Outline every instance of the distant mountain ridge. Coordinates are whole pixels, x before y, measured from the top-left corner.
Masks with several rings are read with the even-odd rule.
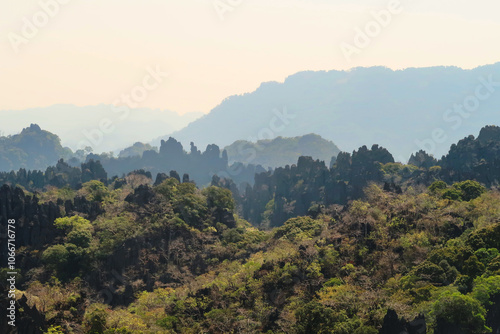
[[[446,153],[450,145],[471,133],[477,133],[485,123],[500,124],[500,63],[468,70],[452,67],[411,68],[396,71],[382,67],[358,68],[347,71],[306,71],[289,76],[283,83],[273,82],[263,83],[255,92],[228,97],[208,114],[193,122],[181,130],[169,134],[186,145],[192,140],[202,147],[210,143],[216,143],[221,146],[229,145],[239,139],[260,139],[279,136],[290,137],[313,133],[332,141],[344,151],[351,151],[362,145],[376,143],[388,148],[397,159],[406,162],[412,153],[423,149],[437,157]],[[474,97],[478,91],[488,97],[478,100]]]
[[[31,124],[29,127],[25,128],[18,134],[6,137],[0,137],[0,171],[5,171],[16,170],[20,168],[31,169],[43,169],[56,163],[58,159],[71,156],[72,153],[70,149],[62,147],[58,136],[42,129],[37,124]]]
[[[300,156],[310,156],[315,159],[324,160],[328,165],[332,158],[337,156],[340,150],[333,142],[326,140],[315,134],[309,134],[304,136],[289,138],[278,137],[272,140],[261,140],[254,143],[248,141],[242,140],[237,141],[225,148],[229,159],[229,163],[240,162],[247,164],[251,163],[273,168],[295,164]]]
[[[28,119],[30,123],[37,124],[45,130],[58,134],[63,145],[70,147],[74,150],[81,149],[87,146],[91,146],[95,152],[104,152],[115,151],[139,141],[147,142],[157,137],[180,129],[201,116],[202,113],[189,113],[180,115],[173,111],[143,108],[130,109],[102,104],[94,106],[87,106],[81,107],[68,104],[59,104],[48,107],[19,110],[0,110],[0,118],[9,121],[0,123],[0,131],[4,134],[13,134],[25,127]],[[102,131],[103,124],[106,131]]]

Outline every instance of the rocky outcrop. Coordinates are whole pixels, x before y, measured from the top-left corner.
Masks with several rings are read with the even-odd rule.
[[[268,172],[255,175],[255,183],[253,187],[247,187],[242,204],[243,217],[256,225],[268,223],[272,226],[280,226],[289,218],[306,215],[313,204],[321,204],[327,206],[334,204],[346,205],[349,199],[358,199],[364,196],[364,189],[372,182],[380,183],[384,181],[384,174],[380,166],[389,163],[394,163],[394,157],[384,148],[374,145],[369,150],[365,145],[352,154],[340,152],[332,169],[328,168],[323,161],[314,160],[310,157],[300,157],[296,165],[276,169],[272,172]],[[263,221],[264,212],[273,210],[268,222]]]
[[[206,243],[211,243],[210,239],[201,240],[193,236],[186,228],[172,225],[167,227],[160,233],[139,236],[125,241],[120,245],[104,260],[99,270],[88,273],[85,279],[99,294],[95,297],[102,302],[113,306],[130,304],[138,293],[145,290],[151,291],[158,286],[174,286],[185,282],[197,275],[205,273],[207,266],[207,259],[213,256],[204,249]]]
[[[64,204],[66,216],[72,216],[78,214],[85,215],[85,219],[86,218],[93,221],[96,217],[104,212],[101,203],[88,201],[85,197],[77,196],[73,201],[69,200],[65,201]]]
[[[135,204],[139,206],[143,206],[150,203],[153,199],[155,197],[155,193],[151,187],[147,185],[140,185],[139,187],[135,189],[134,193],[129,194],[125,199],[125,201],[131,203]]]
[[[13,219],[16,221],[15,225],[16,247],[19,248],[23,246],[32,246],[37,247],[49,242],[57,236],[59,232],[53,225],[55,219],[62,216],[59,207],[53,202],[39,204],[38,200],[35,196],[25,195],[22,189],[12,187],[4,184],[0,189],[0,222],[2,237],[6,238],[8,220]],[[0,255],[2,259],[2,267],[5,266],[7,248],[3,246],[0,250]]]
[[[500,181],[500,127],[494,126],[487,126],[482,129],[477,139],[472,135],[467,137],[452,145],[447,155],[443,157],[439,164],[442,168],[441,178],[449,183],[471,179],[475,180],[488,186],[497,185]]]
[[[42,313],[37,310],[36,306],[30,307],[27,302],[27,298],[24,294],[20,299],[16,301],[16,305],[15,326],[13,327],[7,323],[12,320],[5,316],[5,312],[2,312],[3,317],[0,317],[0,333],[11,334],[42,334],[47,329],[47,325],[45,317]],[[6,294],[2,294],[0,302],[0,307],[4,310],[7,308],[10,302]]]
[[[159,185],[164,181],[168,179],[170,177],[167,174],[163,173],[158,173],[155,181],[154,186],[158,186]]]
[[[487,144],[490,142],[498,142],[500,139],[500,127],[496,126],[493,126],[489,125],[491,126],[486,126],[481,129],[477,139],[481,144]]]
[[[0,225],[2,238],[6,238],[7,225],[9,219],[13,219],[17,222],[15,224],[16,248],[27,246],[37,249],[50,242],[60,235],[61,231],[54,227],[54,220],[61,217],[62,213],[60,208],[63,204],[60,200],[56,203],[52,202],[40,204],[36,196],[26,195],[22,189],[9,186],[4,184],[0,189]],[[100,203],[96,202],[91,202],[82,197],[76,197],[73,201],[67,200],[64,205],[67,217],[76,214],[80,214],[91,220],[92,220],[104,211]],[[7,247],[0,247],[1,265],[4,268],[7,257]]]
[[[438,161],[431,155],[427,154],[425,151],[421,150],[417,152],[413,154],[412,154],[408,162],[408,164],[410,164],[416,166],[420,168],[422,167],[427,169],[437,165]]]
[[[61,158],[55,166],[50,166],[46,168],[45,172],[36,170],[27,170],[22,168],[17,171],[4,172],[0,172],[0,184],[18,185],[31,192],[38,191],[48,186],[60,188],[68,186],[75,190],[80,189],[83,183],[92,180],[99,180],[106,184],[108,182],[106,173],[99,161],[90,160],[86,163],[82,163],[80,168],[74,167],[75,161],[70,165]]]
[[[22,312],[19,312],[19,316],[17,321],[18,333],[29,334],[39,334],[43,333],[46,328],[46,322],[45,317],[42,313],[37,310],[36,306],[30,307],[27,302],[27,298],[24,294],[18,302],[18,310],[22,310]]]

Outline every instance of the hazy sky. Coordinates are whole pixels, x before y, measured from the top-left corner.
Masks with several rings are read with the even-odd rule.
[[[138,106],[173,110],[182,113],[193,111],[207,112],[228,96],[253,91],[263,81],[282,81],[286,76],[302,70],[346,69],[358,66],[384,65],[393,68],[452,65],[468,68],[500,61],[500,2],[496,0],[400,0],[402,12],[392,16],[391,22],[372,38],[369,46],[360,49],[348,62],[340,48],[341,42],[354,45],[355,27],[363,28],[373,20],[371,12],[386,9],[391,1],[314,0],[65,0],[57,13],[44,22],[41,5],[56,0],[24,1],[3,0],[0,15],[0,110],[47,106],[60,103],[81,105],[114,104],[121,95],[129,93],[148,76],[147,67],[158,67],[170,75],[156,88],[151,90]],[[41,25],[36,35],[29,29],[22,33],[27,21]],[[214,7],[231,9],[220,15]],[[16,40],[19,52],[15,53],[11,40]]]

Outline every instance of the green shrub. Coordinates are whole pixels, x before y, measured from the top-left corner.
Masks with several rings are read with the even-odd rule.
[[[469,180],[452,185],[456,188],[460,190],[462,194],[462,199],[465,201],[469,201],[478,197],[482,195],[485,191],[486,190],[482,185],[475,181]]]
[[[106,322],[107,314],[104,305],[97,304],[89,307],[86,312],[84,316],[84,325],[86,329],[86,333],[91,334],[103,334],[106,328]]]
[[[446,189],[447,188],[447,184],[443,181],[439,180],[440,181],[436,181],[431,184],[428,189],[430,190],[428,191],[434,192],[434,193],[440,190]]]
[[[234,201],[230,190],[212,186],[203,189],[202,193],[206,198],[208,208],[212,208],[216,209],[227,210],[233,213],[235,206]]]
[[[96,202],[112,201],[113,197],[113,193],[101,182],[96,180],[91,181],[87,182],[82,185],[82,190],[85,195],[89,201],[98,201]]]
[[[446,190],[445,190],[442,195],[442,198],[445,199],[456,201],[461,201],[462,199],[462,193],[459,189],[451,188]]]
[[[476,334],[481,334],[489,331],[485,321],[486,311],[479,301],[468,295],[463,295],[458,292],[452,293],[448,292],[439,297],[437,301],[433,303],[431,314],[436,320],[440,319],[448,323],[459,325],[467,333]]]

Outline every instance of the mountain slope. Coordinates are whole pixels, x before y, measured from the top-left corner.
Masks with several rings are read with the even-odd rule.
[[[70,149],[62,147],[58,136],[42,129],[37,124],[31,124],[31,126],[22,130],[20,134],[6,137],[0,137],[0,171],[5,171],[16,170],[20,168],[35,170],[45,169],[48,165],[53,165],[62,157],[70,156],[72,153]]]
[[[227,152],[230,163],[235,162],[250,163],[274,168],[289,165],[295,164],[300,156],[310,156],[315,159],[319,159],[329,163],[332,157],[336,156],[341,151],[334,143],[314,134],[310,134],[301,137],[287,138],[279,137],[272,140],[261,140],[256,143],[249,142],[243,140],[237,141],[225,148]]]
[[[171,135],[185,144],[193,141],[202,147],[210,143],[228,145],[237,140],[246,139],[253,141],[281,136],[297,136],[312,132],[334,142],[344,151],[351,151],[362,145],[376,143],[389,149],[397,160],[407,160],[411,153],[421,149],[439,156],[445,153],[451,144],[469,134],[478,132],[485,123],[500,124],[500,90],[497,83],[484,88],[482,81],[500,81],[500,63],[469,70],[451,67],[412,68],[394,71],[383,67],[358,68],[347,71],[300,72],[287,78],[283,83],[272,82],[264,83],[254,92],[227,98],[207,115],[193,122],[183,129]],[[468,113],[462,104],[476,102],[473,97],[478,86],[482,95],[490,95],[476,106],[472,105],[473,112]],[[463,109],[461,114],[453,110],[455,104]]]

